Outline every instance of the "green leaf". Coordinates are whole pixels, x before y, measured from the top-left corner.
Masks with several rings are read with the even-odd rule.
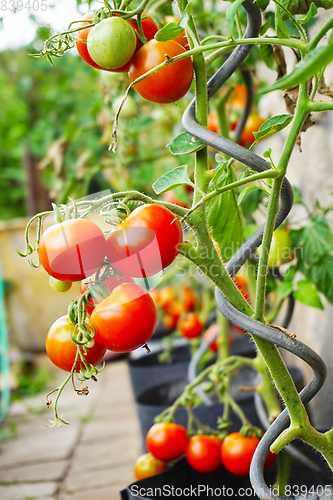
[[[297,283],[297,289],[294,293],[295,299],[299,301],[305,305],[321,309],[324,309],[323,305],[318,294],[318,292],[313,282],[308,280],[302,280]]]
[[[181,185],[193,185],[188,175],[187,170],[187,166],[183,165],[172,170],[161,176],[158,180],[153,183],[152,188],[156,194],[160,194]]]
[[[310,8],[305,17],[301,19],[298,19],[298,20],[301,24],[305,24],[311,20],[317,13],[318,11],[316,5],[312,2],[310,6]]]
[[[256,0],[255,3],[257,3],[257,4],[261,11],[262,11],[266,10],[267,6],[268,8],[269,2],[271,0]]]
[[[193,8],[193,4],[191,2],[187,4],[186,8],[186,12],[188,16],[191,16]]]
[[[268,68],[274,70],[276,69],[276,62],[274,56],[273,49],[271,45],[267,45],[263,44],[259,46],[259,53],[261,58]],[[267,29],[271,26],[270,19],[266,24],[268,23],[269,25]]]
[[[269,17],[268,19],[262,26],[260,32],[260,36],[263,36],[268,30],[268,29],[273,27],[272,24],[271,20]]]
[[[333,44],[329,44],[328,46],[320,46],[315,49],[301,62],[297,64],[292,72],[288,75],[283,77],[270,86],[260,90],[262,94],[270,92],[274,90],[282,90],[296,87],[296,86],[309,80],[313,76],[327,66],[333,59]]]
[[[215,187],[217,187],[217,183],[222,174],[225,172],[228,163],[227,161],[223,161],[217,165],[214,172],[214,175],[211,181]]]
[[[283,39],[287,39],[290,38],[290,34],[282,19],[280,8],[277,4],[276,8],[275,21],[275,29],[278,37]]]
[[[249,186],[248,186],[242,190],[238,197],[237,203],[238,207],[242,202],[245,196],[251,191],[256,190],[254,189],[259,189],[257,185],[251,185]]]
[[[297,261],[297,270],[303,273],[306,278],[314,283],[319,291],[323,293],[330,302],[333,303],[333,259],[332,234],[326,219],[322,214],[312,218],[311,222],[306,226],[298,230],[294,230],[289,233],[296,251]]]
[[[302,14],[307,15],[309,11],[309,4],[308,0],[279,0],[288,10],[292,15],[298,14]],[[315,6],[319,8],[323,8],[327,10],[333,7],[333,2],[330,0],[314,0]],[[311,10],[311,5],[310,8]]]
[[[292,186],[293,191],[294,195],[294,205],[297,204],[305,205],[304,204],[304,202],[303,202],[300,190],[295,186]]]
[[[290,281],[282,281],[277,287],[276,291],[281,295],[281,297],[283,300],[291,294],[293,290],[293,283]]]
[[[235,0],[230,7],[229,6],[226,12],[226,17],[229,25],[231,29],[233,28],[233,24],[235,20],[236,13],[238,9],[242,4],[245,1],[243,0]]]
[[[185,10],[181,18],[178,23],[180,27],[186,28],[189,18],[189,15]]]
[[[187,132],[184,132],[179,135],[169,144],[167,146],[172,154],[175,155],[187,154],[196,152],[204,148],[206,145],[197,139]]]
[[[258,132],[253,132],[256,142],[265,137],[271,136],[280,131],[290,124],[293,118],[293,115],[287,114],[283,114],[281,115],[275,116],[268,119],[261,125]]]
[[[212,229],[212,236],[217,243],[221,251],[222,260],[228,261],[241,245],[243,240],[243,220],[240,210],[237,205],[235,190],[231,190],[212,199],[206,203],[206,210],[208,223]],[[229,164],[226,174],[220,180],[218,184],[219,188],[229,184],[235,180],[235,173]]]
[[[157,32],[154,37],[157,41],[163,42],[174,39],[175,38],[182,33],[184,29],[180,26],[177,24],[173,22],[171,22]]]

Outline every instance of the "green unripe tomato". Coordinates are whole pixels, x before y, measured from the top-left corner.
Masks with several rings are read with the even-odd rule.
[[[289,232],[282,228],[278,228],[274,231],[268,261],[268,266],[272,268],[277,268],[293,259],[294,254],[290,237]],[[260,255],[261,251],[261,246],[257,250],[257,254]]]
[[[103,20],[94,27],[89,33],[87,40],[87,47],[90,56],[96,64],[106,69],[116,69],[121,67],[127,63],[132,57],[136,48],[136,36],[133,29],[127,21],[119,17],[112,17]]]
[[[61,281],[51,276],[49,278],[49,283],[51,287],[52,288],[56,291],[61,292],[67,292],[72,286],[72,282],[67,282]]]
[[[137,116],[137,106],[135,101],[129,94],[124,105],[121,110],[120,116],[125,119],[129,119],[134,117]],[[113,101],[112,106],[112,111],[115,115],[117,111],[123,98],[123,96],[119,96]]]

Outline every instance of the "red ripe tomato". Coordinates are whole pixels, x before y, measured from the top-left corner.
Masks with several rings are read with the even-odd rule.
[[[220,451],[222,441],[218,436],[203,435],[195,435],[188,441],[186,449],[186,459],[190,466],[196,470],[203,473],[210,473],[218,469],[221,464]]]
[[[70,372],[72,369],[75,359],[77,351],[77,345],[71,340],[71,333],[74,334],[75,326],[66,315],[57,319],[50,328],[46,340],[46,351],[49,358],[57,367],[65,371]],[[102,359],[105,353],[106,349],[97,343],[94,338],[94,345],[90,348],[88,353],[84,356],[88,364],[97,365]],[[79,358],[76,368],[77,373],[83,365]]]
[[[194,338],[200,336],[203,330],[203,326],[201,321],[197,313],[195,312],[191,312],[193,313],[188,313],[184,319],[180,322],[179,326],[179,330],[182,335],[187,338]]]
[[[196,302],[196,298],[194,294],[189,286],[185,286],[184,289],[184,294],[183,303],[184,309],[187,313],[188,312],[194,309]]]
[[[155,331],[157,323],[157,314],[156,307],[152,298],[143,288],[136,284],[128,283],[124,283],[115,288],[108,297],[98,304],[92,313],[90,318],[90,322],[96,330],[96,341],[109,350],[116,352],[128,352],[140,347],[149,341]]]
[[[141,456],[137,459],[135,463],[134,470],[135,479],[138,480],[144,479],[155,475],[167,469],[168,467],[167,463],[159,460],[154,457],[149,453],[148,453]]]
[[[168,203],[169,203],[185,208],[189,208],[189,206],[185,203],[180,200],[179,199],[176,194],[173,190],[170,190],[163,195],[163,200]]]
[[[118,286],[123,283],[134,283],[133,279],[127,276],[116,276],[111,278],[107,278],[102,284],[107,287],[110,293]],[[81,281],[80,288],[80,294],[82,295],[86,291],[90,284],[94,282],[95,278],[95,274]],[[87,304],[87,311],[90,316],[96,305],[101,302],[90,297],[89,301],[90,300],[94,305]]]
[[[185,453],[186,447],[188,441],[186,428],[181,425],[175,423],[165,422],[163,423],[158,423],[153,425],[149,430],[146,437],[146,445],[149,452],[156,458],[163,461],[169,461],[176,460]]]
[[[149,101],[157,103],[169,103],[177,101],[186,95],[189,89],[193,78],[193,66],[191,58],[187,58],[173,63],[167,66],[134,85],[134,88],[141,96]],[[134,55],[130,62],[129,75],[131,82],[165,61],[167,57],[172,58],[187,51],[178,43],[172,40],[164,42],[159,42],[155,40],[150,40]]]
[[[51,226],[43,233],[39,243],[38,253],[42,265],[48,274],[61,281],[80,281],[97,271],[103,263],[106,253],[106,243],[104,235],[101,229],[93,221],[82,219],[71,219]]]
[[[217,340],[216,340],[211,341],[211,339],[215,337],[216,338],[215,334],[219,332],[221,327],[217,324],[212,324],[206,331],[204,335],[204,338],[207,343],[210,343],[209,348],[212,351],[217,353],[218,351],[218,347]],[[228,334],[228,345],[230,349],[233,346],[234,340],[232,335],[229,331]]]
[[[250,437],[245,437],[239,432],[234,432],[227,436],[222,443],[221,450],[221,459],[222,463],[228,471],[236,475],[243,476],[248,475],[253,455],[259,442],[258,438],[254,436]],[[274,462],[276,458],[275,454],[270,452],[265,463],[265,468],[271,466]]]
[[[239,144],[245,147],[247,147],[253,143],[255,139],[253,132],[257,132],[261,126],[266,120],[256,113],[252,113],[248,118],[243,131],[240,139]]]
[[[246,104],[247,96],[247,89],[245,85],[240,84],[236,84],[234,88],[230,105],[231,110],[240,113],[244,110]]]
[[[88,64],[97,69],[102,70],[116,72],[127,72],[129,68],[129,63],[119,68],[111,70],[102,67],[95,63],[89,54],[87,47],[87,40],[89,33],[92,28],[88,26],[88,28],[81,30],[77,32],[77,38],[80,40],[76,42],[76,46],[79,53],[82,59]],[[158,27],[155,22],[152,18],[143,14],[142,17],[142,26],[145,36],[148,41],[152,39],[157,31],[158,31]],[[143,44],[137,35],[138,31],[138,27],[136,22],[132,20],[126,20],[130,24],[134,31],[136,36],[136,47],[135,52],[139,50]],[[82,18],[89,20],[93,20],[94,15],[93,11],[86,13]],[[83,26],[89,22],[84,22],[76,24],[79,27]]]
[[[147,204],[137,208],[118,226],[112,231],[107,239],[107,256],[112,267],[122,274],[134,277],[144,277],[151,276],[159,272],[171,264],[179,252],[182,241],[182,229],[180,224],[171,211],[164,207],[152,204]]]

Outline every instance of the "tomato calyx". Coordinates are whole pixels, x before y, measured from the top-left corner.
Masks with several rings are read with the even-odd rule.
[[[244,437],[255,437],[259,439],[262,437],[263,433],[262,429],[259,428],[251,425],[243,425],[240,430],[240,434]]]

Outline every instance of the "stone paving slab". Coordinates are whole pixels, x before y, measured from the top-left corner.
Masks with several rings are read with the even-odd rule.
[[[141,440],[126,361],[107,363],[103,372],[98,375],[98,383],[89,382],[90,395],[80,397],[76,395],[71,387],[66,388],[59,402],[59,414],[64,413],[64,418],[70,422],[69,426],[64,425],[60,428],[47,429],[45,426],[52,417],[52,411],[43,411],[45,399],[44,395],[13,403],[6,421],[6,426],[15,421],[17,428],[17,436],[11,441],[0,445],[0,500],[24,500],[28,499],[43,500],[120,500],[120,491],[134,481],[133,468],[135,460],[141,453]],[[59,372],[54,387],[64,380],[64,372]]]
[[[44,500],[52,498],[53,499],[58,487],[58,482],[44,482],[42,483],[24,483],[8,486],[0,486],[0,496],[1,500],[18,500],[33,499]]]
[[[60,481],[64,475],[69,465],[69,462],[62,460],[57,461],[38,462],[22,466],[17,466],[9,468],[2,468],[0,471],[0,483],[11,482],[22,482],[55,481]]]

